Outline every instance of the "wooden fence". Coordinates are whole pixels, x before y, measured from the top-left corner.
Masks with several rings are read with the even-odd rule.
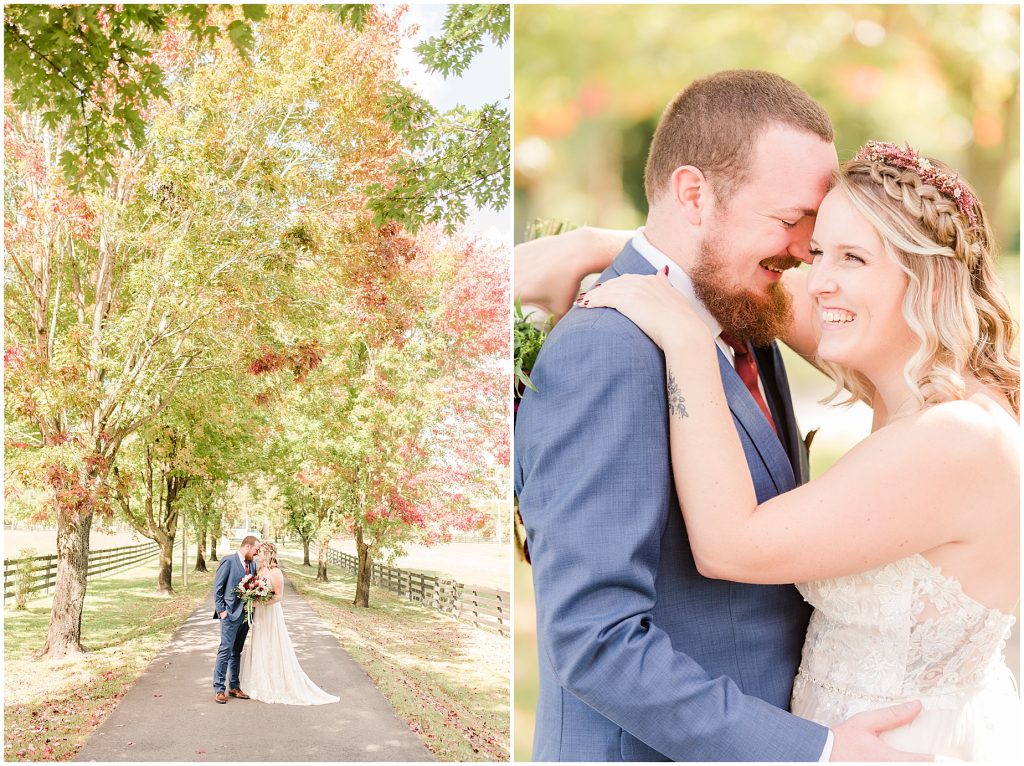
[[[451,580],[414,571],[400,569],[379,564],[374,564],[371,571],[371,584],[382,587],[407,599],[472,622],[478,626],[496,631],[506,637],[510,634],[511,601],[509,591],[463,584]],[[359,569],[357,557],[328,547],[327,561],[355,572]]]
[[[18,568],[26,561],[31,562],[31,567],[26,573],[28,593],[48,592],[55,584],[58,555],[32,557],[27,559],[5,559],[3,575],[4,587],[4,602],[16,596],[17,589]],[[159,552],[159,545],[154,542],[107,549],[90,550],[87,572],[88,577],[94,576],[127,568],[156,556]],[[176,541],[175,548],[180,551],[180,542]]]

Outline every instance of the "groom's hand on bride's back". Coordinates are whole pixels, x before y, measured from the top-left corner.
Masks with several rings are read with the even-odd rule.
[[[933,761],[935,756],[901,751],[884,743],[879,736],[883,733],[911,723],[921,711],[921,702],[913,701],[885,708],[863,712],[852,716],[842,723],[833,728],[834,740],[830,761],[880,761],[884,762],[903,761]]]

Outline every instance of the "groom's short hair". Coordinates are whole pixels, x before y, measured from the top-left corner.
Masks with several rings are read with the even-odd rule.
[[[249,535],[244,538],[241,543],[241,547],[255,545],[259,545],[259,539],[253,535]]]
[[[759,136],[771,125],[783,125],[813,134],[830,143],[834,140],[833,126],[825,110],[797,85],[774,73],[757,70],[727,70],[696,80],[676,96],[663,113],[650,147],[645,172],[645,190],[649,205],[667,191],[672,174],[679,166],[690,165],[699,168],[706,176],[716,196],[724,203],[745,182]]]

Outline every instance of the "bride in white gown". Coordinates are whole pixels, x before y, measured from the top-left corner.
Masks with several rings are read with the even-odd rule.
[[[241,658],[240,671],[240,683],[251,698],[265,702],[294,705],[318,705],[339,702],[339,697],[326,693],[310,680],[299,664],[286,627],[282,606],[284,579],[277,558],[276,546],[269,542],[263,542],[258,551],[260,566],[257,574],[269,582],[274,593],[272,600],[255,607],[249,639]]]
[[[792,698],[792,712],[838,730],[851,715],[917,699],[923,711],[908,725],[883,734],[882,739],[902,750],[952,759],[1019,762],[1020,700],[1002,654],[1019,596],[1019,364],[1012,345],[1016,330],[994,268],[992,236],[972,189],[945,167],[898,146],[871,143],[845,166],[817,212],[809,272],[787,271],[783,282],[793,295],[795,322],[786,342],[875,409],[872,433],[819,478],[759,505],[723,389],[719,355],[709,329],[663,275],[617,277],[585,294],[587,308],[612,307],[629,317],[665,351],[672,455],[703,455],[703,459],[673,460],[676,487],[698,569],[709,578],[755,583],[796,583],[814,609]]]
[[[923,710],[912,723],[883,734],[884,741],[903,751],[932,753],[962,760],[1018,763],[1019,701],[1012,676],[1001,655],[1015,617],[982,605],[965,594],[958,580],[947,576],[919,553],[866,573],[797,585],[803,596],[815,607],[804,646],[802,663],[794,684],[791,712],[829,726],[837,726],[853,714],[909,700],[922,700]]]

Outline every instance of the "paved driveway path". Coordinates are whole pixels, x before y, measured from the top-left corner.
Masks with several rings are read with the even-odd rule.
[[[212,619],[212,595],[192,614],[76,756],[76,761],[288,761],[430,761],[433,757],[391,707],[367,675],[343,649],[315,613],[286,580],[284,607],[289,632],[302,668],[319,687],[342,698],[339,703],[317,706],[270,705],[253,700],[230,699],[224,706],[213,701],[212,673],[219,636],[218,623]]]

